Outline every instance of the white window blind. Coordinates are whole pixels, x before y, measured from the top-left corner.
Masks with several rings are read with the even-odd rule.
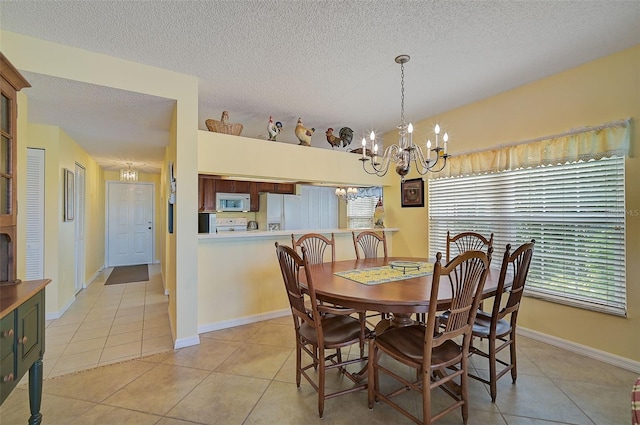
[[[360,197],[347,201],[347,224],[349,229],[368,228],[373,228],[373,218],[378,198],[377,196],[368,196],[366,197]]]
[[[430,180],[428,188],[429,208],[429,243],[431,256],[446,250],[446,231],[454,234],[464,231],[473,231],[488,235],[494,232],[494,267],[498,267],[507,242],[515,247],[532,239],[537,240],[524,294],[552,301],[618,315],[626,315],[625,206],[624,157],[614,157],[583,162],[523,169],[483,175],[445,178]]]

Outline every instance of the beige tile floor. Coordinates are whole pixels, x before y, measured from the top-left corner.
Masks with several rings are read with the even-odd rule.
[[[369,425],[410,424],[409,420],[387,406],[379,404],[368,410],[366,392],[359,392],[327,400],[323,420],[317,417],[317,394],[304,380],[300,389],[295,386],[294,336],[290,316],[202,335],[200,345],[93,368],[89,370],[57,376],[51,372],[44,383],[42,407],[43,424],[137,424],[177,425],[198,424],[365,424]],[[630,425],[630,390],[638,374],[526,338],[519,339],[519,378],[515,386],[508,377],[500,379],[496,404],[491,403],[487,385],[470,380],[470,424],[493,425],[596,424],[609,425]],[[0,408],[0,425],[27,423],[28,414],[28,393],[25,384],[20,384]],[[402,404],[419,410],[420,400],[411,393],[405,393]],[[102,305],[97,300],[85,315],[101,320]],[[436,423],[459,424],[463,421],[458,410]],[[344,384],[338,375],[329,374],[328,386],[334,388]],[[477,372],[486,373],[486,363],[479,359],[472,361]],[[147,327],[142,324],[143,338],[137,345],[144,346],[144,332]],[[397,368],[398,373],[409,374],[409,369]],[[437,391],[435,404],[444,397]],[[112,297],[105,294],[104,302]]]
[[[105,268],[87,288],[78,293],[76,300],[60,319],[47,321],[45,335],[44,377],[47,378],[161,352],[171,351],[173,347],[168,316],[168,298],[164,294],[159,265],[149,265],[149,282],[104,285],[113,268]]]

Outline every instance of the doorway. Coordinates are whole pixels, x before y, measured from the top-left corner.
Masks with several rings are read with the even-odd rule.
[[[127,183],[114,181],[107,183],[107,250],[107,267],[152,263],[154,242],[153,222],[154,212],[154,183]]]

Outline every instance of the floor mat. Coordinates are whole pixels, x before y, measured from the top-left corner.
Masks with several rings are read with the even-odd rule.
[[[149,280],[148,265],[144,264],[142,265],[120,266],[115,266],[104,285],[147,281]]]

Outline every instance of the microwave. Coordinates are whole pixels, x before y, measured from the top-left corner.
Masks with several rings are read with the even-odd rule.
[[[219,212],[250,212],[250,195],[241,193],[216,193],[216,210]]]

